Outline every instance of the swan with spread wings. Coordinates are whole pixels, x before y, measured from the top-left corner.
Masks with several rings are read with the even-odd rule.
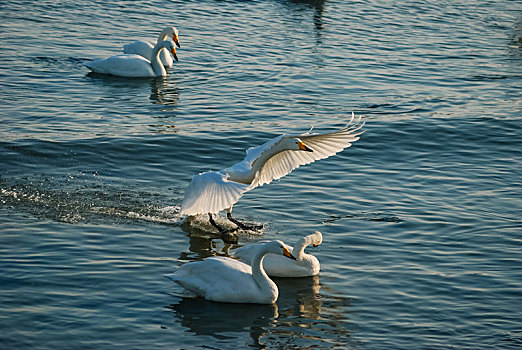
[[[334,132],[322,134],[313,134],[309,132],[299,135],[281,135],[270,140],[261,146],[249,148],[243,161],[221,171],[209,171],[195,175],[185,193],[181,208],[181,215],[195,216],[201,214],[208,214],[210,223],[222,233],[225,231],[216,224],[212,215],[223,210],[227,210],[227,218],[239,228],[249,230],[262,228],[262,226],[249,226],[231,217],[232,206],[248,191],[278,179],[288,174],[297,167],[322,159],[327,158],[343,150],[359,139],[365,122],[361,122],[361,117],[355,118],[353,112],[350,122],[343,128]]]

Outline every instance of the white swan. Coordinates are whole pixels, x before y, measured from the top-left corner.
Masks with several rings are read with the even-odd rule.
[[[162,41],[155,46],[153,51],[154,55],[152,61],[147,60],[141,56],[133,54],[124,54],[111,57],[106,59],[102,59],[86,62],[83,64],[96,73],[108,74],[117,76],[130,77],[147,77],[166,76],[166,71],[159,59],[159,51],[164,48],[170,50],[176,60],[177,58],[174,45],[169,41]]]
[[[329,157],[343,150],[359,139],[360,130],[364,124],[360,122],[361,117],[354,121],[354,113],[346,127],[335,132],[323,134],[313,134],[307,133],[299,135],[281,135],[256,148],[249,148],[243,161],[223,170],[206,172],[195,175],[185,193],[181,208],[181,215],[196,215],[208,213],[211,224],[221,232],[225,232],[213,221],[212,214],[226,209],[228,219],[236,224],[239,228],[250,229],[263,227],[250,227],[239,222],[231,217],[232,206],[238,201],[245,192],[289,174],[295,168],[315,161]]]
[[[124,45],[124,54],[136,54],[141,56],[151,61],[154,56],[153,54],[154,44],[150,42],[140,40]],[[178,30],[174,27],[167,27],[162,30],[158,37],[156,44],[161,42],[170,38],[175,42],[178,47],[180,47],[179,41]],[[172,57],[167,50],[163,49],[160,52],[160,59],[163,65],[169,68],[173,67],[173,61]]]
[[[280,255],[268,254],[263,261],[263,268],[269,276],[282,277],[305,277],[317,275],[320,270],[320,264],[317,258],[310,254],[304,252],[305,248],[311,244],[315,247],[322,243],[322,233],[316,230],[314,233],[301,238],[297,241],[294,247],[288,246],[296,260],[290,260],[286,259]],[[239,257],[244,263],[250,264],[255,253],[259,246],[267,242],[261,241],[256,243],[238,248],[234,251],[234,256]]]
[[[271,304],[276,301],[279,293],[277,286],[267,275],[262,266],[262,261],[266,254],[270,253],[283,255],[290,258],[295,259],[283,242],[275,240],[259,246],[253,258],[251,266],[228,257],[211,257],[201,261],[188,263],[180,267],[174,274],[165,276],[190,291],[211,301],[221,302]]]

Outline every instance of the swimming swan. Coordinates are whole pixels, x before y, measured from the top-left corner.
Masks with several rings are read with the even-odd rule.
[[[311,244],[315,247],[322,243],[322,233],[316,230],[314,233],[301,238],[297,242],[293,248],[287,245],[296,260],[288,260],[280,255],[268,254],[263,261],[263,268],[269,276],[282,277],[305,277],[317,275],[320,270],[320,264],[317,258],[310,254],[304,252],[305,248]],[[239,257],[244,263],[250,264],[255,253],[259,246],[267,241],[261,241],[259,242],[238,248],[234,252],[234,256]]]
[[[124,45],[124,54],[136,54],[142,56],[152,62],[153,54],[154,44],[150,42],[140,40]],[[158,37],[156,44],[161,42],[170,38],[175,42],[178,47],[180,47],[179,41],[178,30],[174,27],[167,27],[162,30]],[[163,49],[160,52],[160,59],[163,65],[169,68],[173,67],[173,62],[172,57],[167,50]]]
[[[242,229],[257,229],[263,226],[251,227],[233,219],[231,215],[232,207],[242,196],[246,192],[289,174],[292,170],[302,165],[308,164],[317,160],[327,158],[343,150],[359,139],[364,122],[361,123],[361,117],[354,121],[354,115],[352,111],[351,121],[343,128],[334,132],[323,134],[313,134],[309,132],[299,135],[282,135],[275,138],[258,147],[249,148],[243,161],[223,170],[205,172],[194,176],[185,193],[181,208],[181,215],[187,215],[191,216],[208,213],[210,222],[215,227],[222,233],[226,233],[214,221],[212,215],[226,209],[228,219]]]
[[[277,240],[268,242],[259,246],[254,255],[251,266],[231,258],[225,257],[211,257],[201,261],[193,262],[183,265],[173,274],[165,276],[186,289],[210,301],[236,303],[247,303],[272,304],[277,300],[279,292],[277,286],[267,275],[262,266],[263,259],[267,253],[282,254],[289,258],[295,259],[283,242]]]
[[[170,50],[176,60],[177,58],[175,48],[172,42],[166,40],[159,43],[154,47],[153,53],[154,53],[152,61],[147,60],[141,56],[133,54],[124,54],[111,57],[106,59],[102,59],[86,62],[83,64],[96,73],[108,74],[117,76],[130,77],[147,77],[166,76],[166,71],[159,59],[159,51],[164,48]]]

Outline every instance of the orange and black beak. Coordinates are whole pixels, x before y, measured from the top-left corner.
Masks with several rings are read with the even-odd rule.
[[[313,247],[318,247],[319,245],[320,244],[315,244],[314,242]]]
[[[283,248],[283,255],[294,260],[297,260],[291,253],[288,248],[284,247]]]
[[[180,48],[179,40],[178,35],[174,35],[173,39],[175,43],[177,46],[178,47]]]
[[[299,144],[298,145],[300,149],[301,150],[309,152],[313,152],[314,151],[307,146],[301,141],[297,143]]]
[[[175,48],[173,46],[171,50],[170,50],[172,55],[176,61],[178,61],[178,57],[177,57]]]

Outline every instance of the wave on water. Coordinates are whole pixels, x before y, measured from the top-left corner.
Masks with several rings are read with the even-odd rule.
[[[335,214],[330,215],[328,218],[322,220],[323,223],[330,223],[338,221],[344,219],[351,219],[369,221],[374,221],[394,223],[400,223],[404,220],[397,216],[385,214],[385,213],[376,212],[374,213],[361,213],[341,214],[343,215]]]
[[[141,191],[134,189],[125,189],[96,184],[78,185],[74,188],[61,189],[56,179],[51,180],[31,181],[9,184],[4,180],[0,180],[0,203],[18,211],[29,213],[35,216],[68,223],[101,222],[125,220],[135,221],[137,220],[169,225],[179,225],[182,217],[179,213],[179,206],[169,206],[163,204],[166,199],[160,198],[158,194]]]
[[[201,237],[223,239],[223,235],[210,223],[207,215],[186,217],[180,214],[180,205],[175,205],[168,204],[170,197],[142,189],[128,188],[121,188],[114,184],[101,184],[97,183],[75,184],[65,179],[53,179],[29,180],[19,180],[15,183],[9,185],[5,179],[0,179],[0,203],[5,206],[17,211],[31,214],[36,217],[72,224],[88,223],[101,224],[122,224],[136,222],[145,222],[157,224],[178,226],[192,237]],[[225,231],[234,230],[238,227],[223,216],[214,214],[214,221]],[[254,231],[237,230],[233,231],[234,241],[239,236],[258,237],[263,235],[263,230]]]
[[[51,57],[43,56],[37,56],[32,58],[32,61],[38,66],[45,68],[53,68],[53,72],[55,68],[63,69],[63,67],[67,67],[72,66],[76,68],[80,68],[83,67],[83,63],[91,59],[83,58],[72,57],[60,56]]]

